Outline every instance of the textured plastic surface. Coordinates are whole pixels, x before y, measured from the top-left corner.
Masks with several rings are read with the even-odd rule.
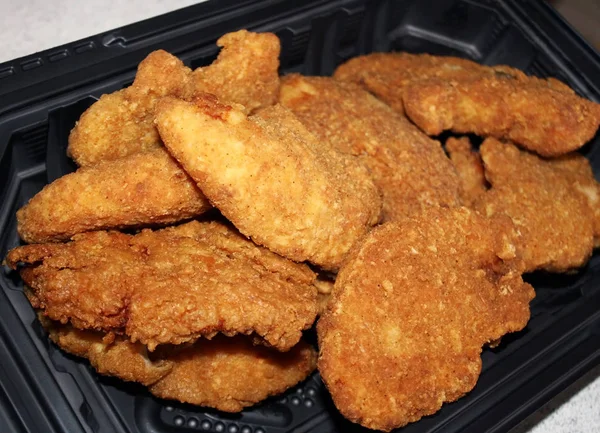
[[[19,243],[14,212],[48,182],[75,168],[65,156],[66,139],[78,116],[99,96],[131,84],[137,64],[151,51],[161,47],[181,57],[192,68],[212,62],[218,52],[214,42],[223,33],[241,28],[275,32],[282,41],[281,73],[296,71],[308,74],[330,74],[337,64],[353,56],[374,51],[402,50],[457,55],[488,64],[508,64],[540,76],[554,76],[568,82],[580,95],[600,101],[600,57],[542,1],[449,0],[307,1],[300,6],[289,0],[251,2],[232,0],[206,3],[0,65],[0,257]],[[3,268],[0,274],[0,421],[1,432],[117,432],[148,433],[205,431],[234,433],[341,432],[363,431],[339,416],[317,374],[284,395],[235,415],[154,399],[141,387],[96,375],[86,362],[65,354],[48,341],[23,293],[19,277]],[[462,400],[444,406],[440,412],[404,428],[402,432],[505,432],[600,361],[600,256],[597,252],[587,266],[575,275],[530,275],[538,295],[532,305],[532,318],[526,330],[506,338],[498,348],[483,352],[483,371],[475,390]],[[600,139],[596,139],[582,150],[590,158],[597,177],[600,173]]]

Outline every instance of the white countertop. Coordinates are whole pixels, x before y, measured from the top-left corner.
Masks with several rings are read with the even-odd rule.
[[[199,2],[187,0],[133,0],[126,2],[118,2],[106,0],[90,0],[86,1],[68,0],[51,1],[47,0],[0,0],[0,63],[46,49],[181,8]],[[511,433],[600,433],[600,365],[572,385],[514,429]]]

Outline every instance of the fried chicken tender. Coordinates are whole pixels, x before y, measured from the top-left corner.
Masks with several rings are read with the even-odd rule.
[[[71,133],[68,148],[69,155],[81,166],[92,165],[104,160],[113,159],[161,146],[160,138],[153,123],[156,104],[163,97],[168,95],[184,99],[190,99],[200,92],[214,93],[225,100],[242,104],[249,110],[273,104],[277,97],[279,82],[278,72],[280,45],[278,38],[269,32],[260,34],[242,30],[222,36],[216,43],[222,50],[213,64],[193,71],[185,66],[178,58],[162,50],[152,52],[140,63],[136,77],[131,86],[114,93],[104,95],[83,114]]]
[[[600,106],[576,95],[555,90],[543,80],[529,77],[525,82],[505,74],[481,77],[455,82],[429,81],[411,85],[404,92],[405,109],[409,118],[428,134],[436,135],[447,129],[457,133],[471,133],[511,140],[522,147],[547,157],[562,155],[580,148],[596,134],[600,120]]]
[[[510,216],[523,237],[521,248],[527,271],[541,269],[552,272],[563,272],[585,265],[593,250],[595,226],[597,231],[598,199],[598,186],[584,157],[577,154],[566,155],[557,159],[544,159],[513,146],[489,137],[479,149],[484,163],[486,176],[492,187],[473,206],[488,216],[499,214]],[[590,197],[584,191],[590,191]],[[586,167],[587,171],[578,169]]]
[[[460,198],[464,206],[472,207],[475,201],[488,189],[485,177],[483,163],[478,152],[474,151],[471,143],[468,137],[454,138],[456,137],[449,137],[446,142],[445,147],[450,156],[451,161],[455,168],[461,181]]]
[[[269,107],[248,118],[238,107],[221,103],[214,96],[207,94],[190,103],[172,98],[164,98],[158,106],[156,120],[160,134],[167,148],[195,181],[209,199],[242,233],[275,252],[296,261],[309,261],[329,270],[337,269],[354,243],[364,235],[379,219],[381,204],[379,194],[366,169],[353,159],[319,143],[294,116],[291,112],[280,106]]]
[[[485,66],[463,59],[403,53],[378,54],[355,58],[338,68],[334,77],[343,80],[358,82],[400,112],[405,112],[412,121],[429,135],[437,135],[447,129],[457,133],[474,133],[479,135],[510,139],[519,145],[544,156],[557,156],[578,149],[595,135],[600,123],[600,105],[579,97],[566,85],[555,79],[541,79],[529,77],[519,70],[505,66]]]
[[[475,387],[480,371],[482,346],[495,341],[505,334],[523,329],[529,320],[529,302],[534,296],[534,289],[521,278],[522,262],[516,255],[516,232],[509,218],[486,218],[466,208],[429,208],[415,215],[379,226],[371,231],[359,248],[355,249],[337,277],[332,299],[317,326],[320,350],[318,368],[336,406],[345,417],[368,428],[388,431],[434,413],[445,403],[456,400]]]
[[[20,262],[26,265],[19,270],[21,277],[27,286],[25,293],[33,307],[42,310],[44,315],[51,319],[65,323],[69,322],[79,329],[117,330],[126,325],[129,299],[139,277],[141,263],[140,254],[129,247],[131,236],[116,232],[91,232],[74,236],[73,241],[66,244],[55,243],[26,245],[9,251],[6,258],[7,265],[15,270]]]
[[[280,102],[294,113],[308,129],[322,141],[329,143],[340,152],[357,157],[369,170],[373,179],[383,196],[383,220],[388,221],[408,215],[427,206],[459,206],[459,179],[452,165],[445,154],[439,142],[430,139],[406,119],[353,83],[340,82],[328,77],[305,77],[295,73],[281,79]]]
[[[551,161],[558,167],[559,167],[580,196],[589,206],[593,220],[594,242],[595,247],[600,247],[600,183],[596,180],[590,164],[586,158],[574,153]]]
[[[135,80],[131,86],[116,92],[104,95],[83,113],[70,134],[67,153],[80,166],[94,165],[101,161],[115,159],[139,152],[160,147],[160,138],[153,124],[155,107],[158,100],[167,95],[176,95],[183,98],[189,98],[193,91],[190,77],[191,71],[176,57],[162,50],[158,50],[149,54],[139,65]]]
[[[504,65],[486,66],[467,59],[448,56],[437,56],[426,54],[414,54],[403,52],[373,53],[352,58],[338,67],[334,74],[334,78],[342,81],[353,82],[360,85],[399,112],[404,113],[404,89],[415,82],[433,79],[444,81],[453,81],[472,78],[477,75],[500,76],[511,77],[518,80],[525,81],[529,78],[523,71]],[[570,87],[555,78],[550,77],[545,80],[546,84],[555,90],[569,94],[575,93]]]
[[[288,350],[298,342],[304,329],[310,328],[317,314],[316,288],[313,284],[316,276],[307,266],[291,262],[251,243],[232,228],[220,222],[193,222],[156,231],[145,230],[134,236],[113,232],[93,232],[76,235],[68,244],[38,244],[19,247],[9,252],[6,261],[14,270],[19,262],[25,264],[20,270],[22,278],[31,289],[28,294],[31,303],[51,319],[83,329],[92,329],[125,333],[133,342],[140,341],[151,350],[163,343],[181,344],[204,336],[210,338],[219,332],[229,335],[250,333],[256,341],[283,351]]]
[[[22,239],[29,243],[41,243],[67,240],[75,234],[93,230],[118,229],[176,222],[198,216],[212,207],[196,185],[163,147],[131,155],[115,160],[104,161],[90,167],[83,167],[58,179],[45,187],[17,212],[18,232]]]
[[[436,78],[444,80],[454,80],[472,76],[478,74],[484,67],[472,61],[454,57],[433,56],[426,54],[413,54],[402,52],[396,53],[374,53],[353,58],[338,67],[334,74],[334,79],[358,84],[400,113],[404,113],[403,93],[406,87],[413,82]]]
[[[209,341],[201,340],[190,346],[173,350],[157,351],[165,359],[173,363],[173,369],[170,374],[149,388],[151,393],[162,398],[176,400],[201,406],[208,406],[227,412],[238,412],[273,395],[278,394],[305,379],[316,367],[317,354],[314,348],[302,340],[287,352],[278,352],[263,346],[254,346],[249,338],[242,336],[231,337],[219,336]]]
[[[42,316],[40,318],[44,327],[48,332],[50,339],[63,350],[76,356],[86,358],[97,372],[103,375],[114,376],[126,381],[138,382],[146,386],[157,382],[173,371],[174,362],[168,359],[150,360],[145,346],[139,343],[133,343],[122,338],[117,338],[112,341],[107,341],[107,335],[101,332],[75,329],[71,326],[53,322]]]
[[[192,75],[194,83],[194,96],[201,92],[211,93],[217,96],[222,100],[243,105],[248,112],[252,112],[258,108],[270,106],[276,102],[279,89],[279,78],[278,73],[280,49],[280,41],[274,33],[255,33],[241,30],[236,32],[226,34],[217,40],[217,45],[223,49],[218,57],[209,67],[195,69]]]
[[[159,274],[132,295],[127,333],[134,341],[138,339],[153,349],[156,343],[181,343],[200,336],[209,336],[219,331],[228,335],[254,333],[260,342],[285,351],[295,345],[301,337],[301,331],[311,327],[316,315],[316,298],[315,275],[307,266],[294,263],[252,243],[230,227],[214,223],[210,226],[198,224],[185,226],[186,233],[173,229],[166,229],[157,237],[147,230],[135,238],[134,244],[148,255],[146,262]],[[174,275],[183,290],[177,293],[172,281]]]
[[[280,352],[261,346],[254,346],[249,338],[244,336],[229,337],[218,336],[211,340],[200,340],[191,345],[161,347],[149,355],[145,346],[117,337],[112,341],[107,341],[106,335],[100,332],[76,329],[69,325],[64,325],[42,318],[43,325],[48,332],[51,340],[62,349],[76,356],[86,358],[97,372],[103,375],[114,376],[126,381],[138,382],[149,387],[150,392],[159,397],[209,407],[228,412],[236,412],[286,390],[306,378],[316,367],[317,354],[313,347],[302,340],[288,352]]]

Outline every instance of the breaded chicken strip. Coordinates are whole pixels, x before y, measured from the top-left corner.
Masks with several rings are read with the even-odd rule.
[[[522,71],[506,66],[484,66],[468,60],[458,58],[402,53],[377,53],[354,58],[339,67],[335,74],[337,79],[359,83],[398,111],[406,113],[410,119],[428,134],[435,135],[449,129],[457,133],[474,133],[480,135],[511,139],[517,144],[544,156],[557,156],[579,148],[594,136],[600,123],[600,106],[578,96],[566,85],[553,78],[545,80],[527,76]]]
[[[280,41],[274,33],[255,33],[241,30],[236,32],[226,34],[217,40],[217,45],[223,48],[216,60],[209,66],[194,70],[192,76],[194,87],[194,97],[200,92],[212,93],[222,100],[243,105],[248,112],[252,112],[258,108],[270,106],[276,102],[279,89],[279,78],[278,73],[280,49]]]
[[[364,167],[352,158],[337,152],[316,140],[291,112],[280,106],[270,107],[249,118],[237,107],[219,102],[214,96],[207,94],[191,103],[171,98],[164,98],[158,106],[156,122],[165,145],[214,205],[244,234],[275,252],[296,261],[309,261],[330,270],[335,270],[340,266],[350,248],[379,220],[381,201],[377,190]]]
[[[430,208],[418,214],[376,227],[353,253],[338,275],[332,299],[317,326],[320,350],[318,368],[336,406],[345,417],[366,427],[387,431],[403,426],[439,410],[443,403],[456,400],[475,387],[480,371],[482,346],[495,341],[505,334],[523,329],[529,320],[529,302],[534,296],[534,289],[521,278],[522,262],[516,255],[516,233],[509,218],[489,219],[466,208]]]
[[[598,237],[597,227],[598,203],[598,184],[594,179],[589,164],[583,156],[574,153],[557,159],[545,159],[489,137],[479,149],[484,163],[486,177],[492,186],[473,206],[488,216],[500,214],[510,216],[523,237],[521,248],[527,271],[542,269],[552,272],[563,272],[585,265],[593,251],[594,236]],[[584,191],[591,192],[589,197]]]
[[[58,179],[45,187],[17,212],[18,232],[22,239],[29,243],[41,243],[67,240],[75,234],[93,230],[118,229],[176,222],[198,216],[212,207],[196,185],[163,147],[113,160],[104,161],[90,167],[83,167]]]
[[[463,137],[459,138],[449,137],[445,144],[446,151],[449,153],[451,161],[455,168],[461,181],[460,198],[464,206],[471,207],[476,200],[488,189],[481,157],[478,152],[474,150],[468,137]]]
[[[194,223],[185,225],[181,228],[166,228],[157,237],[150,231],[143,232],[132,241],[133,246],[146,253],[146,264],[156,271],[154,277],[132,295],[126,332],[134,341],[140,340],[152,350],[156,344],[185,342],[200,336],[211,336],[218,332],[229,335],[253,333],[262,344],[273,346],[284,352],[299,342],[302,331],[311,327],[317,313],[315,275],[307,266],[294,263],[252,243],[231,227],[217,223],[204,224]],[[174,277],[181,289],[172,285]]]
[[[73,241],[66,244],[55,243],[26,245],[9,251],[6,258],[6,264],[14,270],[22,262],[23,267],[19,269],[21,277],[26,284],[25,293],[33,307],[40,310],[48,318],[65,323],[71,322],[75,328],[117,331],[127,324],[129,298],[136,288],[143,263],[139,252],[130,248],[130,235],[114,232],[91,232],[74,236]]]
[[[329,143],[340,152],[357,157],[368,169],[376,185],[383,194],[383,220],[388,221],[405,216],[428,206],[459,206],[459,179],[452,165],[445,154],[439,142],[430,139],[406,119],[353,83],[340,82],[328,77],[304,77],[295,73],[281,79],[280,102],[294,113],[310,131],[316,135],[322,142]]]
[[[229,226],[216,222],[195,222],[156,231],[146,230],[135,236],[114,232],[93,232],[77,235],[68,244],[44,244],[19,247],[9,252],[6,261],[14,270],[20,262],[24,264],[20,271],[22,278],[31,289],[28,294],[31,303],[51,319],[71,324],[79,329],[94,329],[126,334],[133,341],[140,341],[152,351],[158,344],[169,343],[176,344],[192,341],[202,336],[210,338],[219,332],[229,335],[252,334],[258,342],[286,351],[298,342],[304,329],[310,328],[317,313],[316,289],[313,283],[316,276],[307,266],[291,262],[253,244]]]
[[[115,338],[98,331],[81,330],[49,320],[41,315],[40,320],[47,331],[51,340],[62,349],[71,354],[88,359],[93,368],[102,375],[114,376],[126,381],[138,382],[146,386],[155,383],[173,371],[174,362],[167,359],[160,359],[150,360],[145,346],[140,343],[133,343],[120,337]]]
[[[402,52],[396,53],[374,53],[352,58],[337,68],[334,74],[335,79],[358,84],[389,105],[397,112],[404,113],[404,107],[403,96],[406,86],[413,82],[435,78],[454,80],[480,73],[483,67],[475,62],[469,60],[453,57],[434,56],[426,54],[413,54]]]
[[[452,82],[434,80],[412,84],[404,92],[405,109],[409,118],[428,134],[436,135],[447,129],[457,133],[473,133],[483,136],[491,136],[502,139],[510,139],[520,146],[546,157],[562,155],[580,148],[594,136],[600,122],[600,106],[571,93],[557,91],[544,80],[529,77],[525,80],[519,80],[509,75],[499,75],[479,77]]]
[[[436,56],[428,54],[413,54],[405,52],[394,52],[392,53],[373,53],[352,58],[338,67],[334,74],[334,78],[342,81],[353,82],[360,85],[399,112],[404,113],[404,91],[406,87],[416,82],[437,79],[444,81],[452,81],[472,78],[477,75],[498,76],[505,76],[524,81],[529,78],[523,71],[504,65],[486,66],[467,59],[448,56]],[[573,95],[573,90],[568,86],[560,81],[551,77],[546,80],[547,85],[558,91]]]
[[[273,395],[280,393],[302,381],[316,368],[316,350],[302,340],[288,352],[281,352],[261,346],[254,346],[250,338],[243,336],[230,337],[218,336],[209,341],[202,339],[191,345],[161,347],[151,355],[141,343],[133,343],[119,336],[110,340],[106,334],[88,330],[78,330],[70,326],[42,319],[52,341],[62,349],[74,355],[88,359],[93,368],[100,374],[118,377],[123,380],[137,382],[149,387],[149,391],[156,396],[230,412],[238,412]]]
[[[596,179],[588,159],[576,153],[552,160],[554,165],[559,168],[573,186],[575,190],[588,205],[590,209],[593,220],[594,241],[595,247],[600,247],[600,184]]]
[[[176,95],[183,98],[189,98],[193,92],[189,69],[176,57],[162,50],[151,52],[139,65],[135,80],[131,86],[119,91],[104,95],[83,113],[70,134],[67,152],[79,166],[87,166],[96,164],[101,161],[116,159],[135,153],[155,148],[160,146],[160,138],[153,123],[155,105],[159,99],[167,95]]]
[[[190,346],[175,349],[157,350],[159,356],[174,364],[171,373],[149,388],[150,392],[159,397],[197,405],[211,407],[227,412],[238,412],[273,395],[278,394],[305,379],[316,367],[317,354],[314,348],[302,340],[287,352],[283,353],[261,346],[256,346],[245,336],[228,337],[218,336],[209,341],[200,340]]]
[[[242,104],[249,110],[273,104],[277,97],[279,82],[278,72],[280,45],[278,38],[270,33],[260,34],[242,30],[222,36],[216,44],[223,48],[215,62],[209,66],[192,71],[177,58],[162,50],[152,52],[140,63],[136,77],[131,86],[115,93],[104,95],[83,114],[70,135],[68,153],[81,166],[92,165],[104,160],[113,159],[161,146],[160,138],[153,123],[156,104],[160,98],[168,95],[189,100],[200,92],[214,93],[225,100]]]

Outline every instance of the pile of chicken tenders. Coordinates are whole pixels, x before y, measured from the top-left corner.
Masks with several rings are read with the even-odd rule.
[[[28,298],[51,339],[65,351],[87,359],[99,373],[142,383],[156,396],[235,413],[287,389],[318,370],[337,408],[347,419],[370,428],[388,431],[437,412],[444,403],[456,400],[474,388],[481,370],[481,350],[527,325],[534,288],[522,280],[523,272],[569,272],[586,264],[600,240],[600,187],[586,158],[575,151],[595,136],[600,122],[600,105],[577,96],[568,86],[554,79],[538,79],[506,66],[483,66],[464,59],[402,53],[377,53],[354,58],[339,66],[333,77],[278,76],[280,44],[275,34],[240,31],[219,38],[220,54],[211,65],[192,70],[166,51],[154,51],[140,63],[133,85],[102,97],[81,116],[69,137],[68,153],[80,168],[46,186],[17,212],[19,236],[28,244],[9,251],[5,263],[20,272]],[[303,340],[303,332],[316,324],[318,349]],[[454,133],[443,145],[434,138],[445,130]],[[470,142],[475,135],[484,139],[479,147]]]

